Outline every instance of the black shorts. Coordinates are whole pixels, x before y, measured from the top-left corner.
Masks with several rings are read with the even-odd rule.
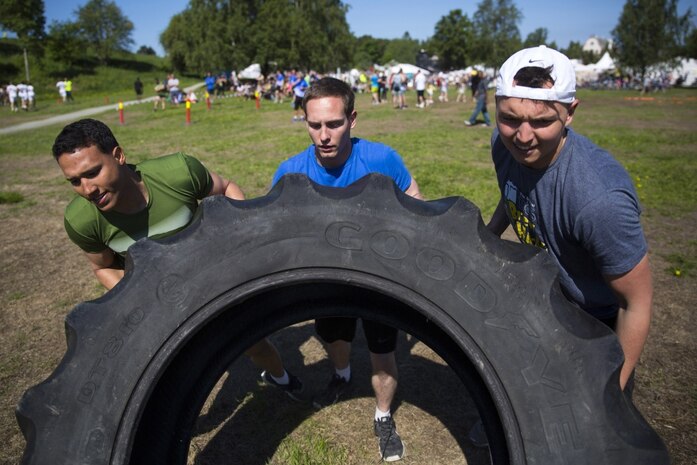
[[[294,110],[299,110],[302,106],[303,97],[295,96],[294,105]]]
[[[348,342],[352,342],[355,336],[357,318],[345,317],[329,317],[327,318],[320,318],[315,320],[315,330],[319,337],[326,343],[330,343],[340,340]],[[386,354],[394,351],[396,347],[398,329],[373,321],[363,319],[362,324],[368,347],[371,353],[380,354]]]

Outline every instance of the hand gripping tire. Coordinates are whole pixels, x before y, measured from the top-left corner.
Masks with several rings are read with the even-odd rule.
[[[460,197],[424,202],[407,197],[387,178],[373,174],[342,190],[317,186],[301,175],[288,175],[265,197],[239,202],[220,197],[205,199],[193,224],[181,233],[161,241],[142,240],[130,248],[126,276],[113,290],[97,300],[78,305],[66,318],[67,353],[50,378],[25,393],[17,408],[17,419],[27,442],[23,458],[24,464],[185,464],[193,424],[210,390],[229,364],[260,338],[297,322],[328,315],[352,315],[382,321],[410,333],[434,349],[458,375],[471,394],[483,418],[495,464],[609,464],[654,465],[670,463],[664,444],[617,386],[623,356],[615,334],[571,304],[561,295],[554,267],[544,252],[498,239],[487,231],[475,206]]]

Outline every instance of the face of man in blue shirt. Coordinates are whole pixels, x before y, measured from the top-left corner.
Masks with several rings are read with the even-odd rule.
[[[319,164],[328,169],[336,168],[342,166],[350,156],[352,148],[350,131],[356,124],[357,111],[353,111],[350,116],[346,116],[343,101],[340,97],[324,97],[309,100],[306,105],[306,122],[309,134],[315,146],[315,155]]]

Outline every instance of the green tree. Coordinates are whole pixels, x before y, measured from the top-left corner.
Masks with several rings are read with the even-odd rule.
[[[523,43],[523,48],[535,47],[541,45],[545,45],[549,46],[548,39],[548,30],[545,28],[538,28],[528,34]]]
[[[66,69],[70,69],[83,55],[87,44],[80,34],[80,28],[76,22],[60,22],[54,21],[49,27],[49,31],[46,40],[46,50],[48,54],[49,61],[63,66]]]
[[[381,64],[381,61],[390,40],[385,39],[375,38],[369,35],[365,35],[356,39],[354,48],[353,61],[354,66],[365,69],[375,64]]]
[[[583,47],[581,43],[576,41],[570,41],[568,47],[560,50],[564,54],[571,59],[582,59],[583,51],[582,47]]]
[[[37,46],[46,34],[44,30],[46,21],[44,11],[44,4],[43,0],[0,0],[0,25],[3,29],[15,32],[23,46]]]
[[[108,0],[91,0],[77,10],[78,24],[84,38],[91,44],[97,57],[104,63],[118,50],[127,50],[133,43],[131,36],[133,24],[121,11],[115,3]]]
[[[142,46],[137,50],[136,54],[147,55],[156,56],[156,52],[152,47],[144,45],[140,45]]]
[[[674,60],[684,48],[690,25],[690,20],[692,13],[690,8],[682,17],[677,14],[677,0],[627,0],[624,6],[617,25],[612,32],[614,41],[613,49],[616,58],[622,66],[634,70],[643,78],[648,68],[653,65]]]
[[[176,69],[201,73],[209,70],[240,69],[254,62],[261,64],[265,73],[276,67],[326,70],[350,64],[354,40],[345,18],[347,7],[340,0],[191,0],[186,10],[174,16],[159,39]]]
[[[443,16],[438,22],[435,27],[434,34],[429,41],[429,47],[430,51],[438,56],[441,69],[454,69],[466,67],[471,59],[473,36],[473,26],[467,15],[462,13],[461,9],[457,9],[449,12],[448,16]]]
[[[693,28],[688,36],[687,35],[685,48],[684,57],[689,58],[697,58],[697,29]]]
[[[518,24],[523,16],[512,0],[482,0],[479,4],[473,18],[475,33],[475,45],[473,53],[474,58],[492,67],[497,68],[511,55],[521,47],[521,42]]]
[[[385,63],[392,61],[408,63],[414,63],[421,48],[419,41],[411,38],[408,32],[405,32],[402,38],[390,40],[387,45],[381,61]]]

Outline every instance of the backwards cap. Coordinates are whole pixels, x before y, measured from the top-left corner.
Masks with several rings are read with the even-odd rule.
[[[511,97],[567,103],[572,103],[575,98],[576,77],[572,63],[565,55],[544,45],[520,50],[507,59],[499,70],[495,96]],[[533,88],[522,86],[515,86],[514,77],[521,68],[530,67],[548,68],[552,66],[551,77],[555,80],[552,88]]]

